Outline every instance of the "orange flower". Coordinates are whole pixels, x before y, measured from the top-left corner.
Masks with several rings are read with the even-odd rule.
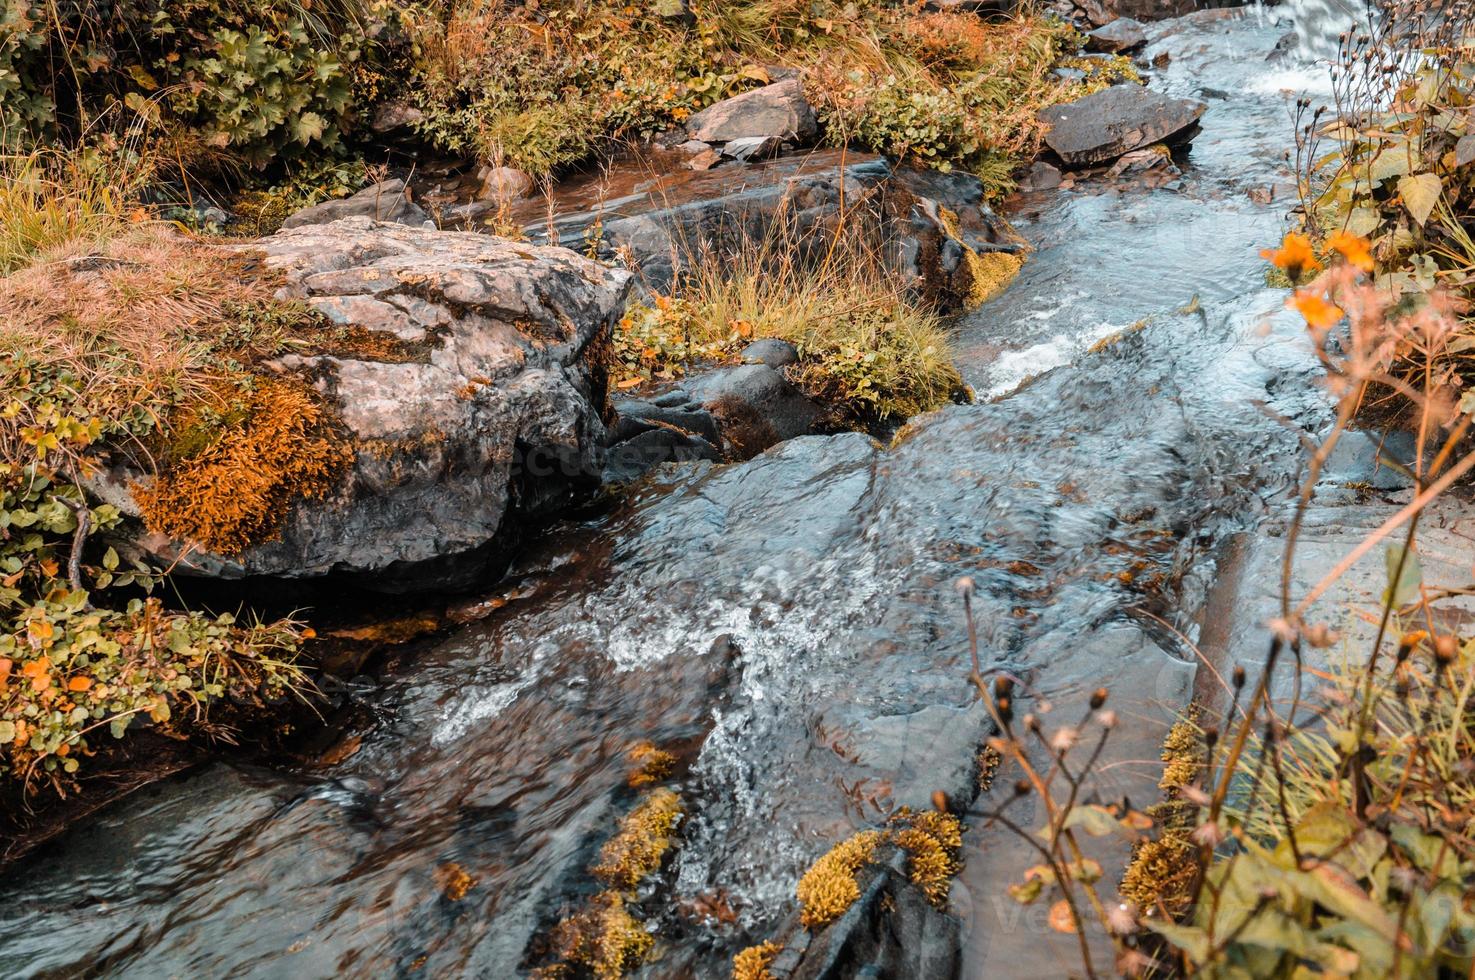
[[[1287,306],[1299,311],[1311,327],[1318,329],[1327,329],[1339,322],[1345,312],[1314,290],[1303,289],[1296,291],[1295,295],[1287,301]]]
[[[1280,248],[1263,250],[1260,254],[1278,267],[1284,270],[1293,282],[1299,279],[1305,270],[1315,271],[1321,269],[1321,264],[1314,256],[1309,239],[1304,235],[1294,232],[1290,232],[1285,235]]]
[[[1369,244],[1365,238],[1346,231],[1338,231],[1328,239],[1327,244],[1341,255],[1347,263],[1367,272],[1373,272],[1374,262],[1370,253]]]

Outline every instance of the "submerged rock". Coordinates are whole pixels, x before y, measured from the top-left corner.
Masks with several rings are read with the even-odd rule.
[[[1181,144],[1195,136],[1198,121],[1207,108],[1202,102],[1169,98],[1138,85],[1116,85],[1073,102],[1041,110],[1039,117],[1051,127],[1045,141],[1067,166],[1080,167],[1103,163],[1153,143]]]
[[[328,499],[297,502],[277,538],[231,556],[193,550],[189,544],[150,534],[137,541],[141,549],[188,572],[225,577],[351,574],[383,588],[433,587],[479,570],[502,553],[528,521],[551,513],[597,482],[603,462],[601,413],[606,381],[596,347],[623,310],[631,277],[560,248],[531,246],[474,234],[405,228],[360,217],[279,233],[254,245],[285,278],[284,295],[304,300],[331,318],[389,334],[415,354],[386,360],[355,353],[281,356],[268,368],[307,377],[340,418],[354,459]],[[127,487],[142,475],[114,473],[113,494],[130,511]]]
[[[739,139],[772,137],[782,141],[804,142],[813,138],[819,130],[813,110],[804,95],[801,80],[794,78],[781,81],[723,100],[692,116],[686,123],[686,130],[690,138],[711,143],[723,143]]]
[[[411,201],[404,180],[396,178],[374,184],[347,198],[326,201],[299,211],[287,217],[281,227],[288,229],[327,223],[350,217],[362,217],[418,227],[430,219],[425,211]]]

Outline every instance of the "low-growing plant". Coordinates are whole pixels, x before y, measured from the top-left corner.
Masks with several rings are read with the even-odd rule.
[[[116,507],[90,504],[79,485],[98,465],[94,455],[114,433],[104,420],[76,413],[85,402],[80,378],[13,355],[0,356],[0,381],[6,394],[0,404],[0,775],[61,787],[97,749],[102,732],[121,739],[134,724],[146,722],[179,737],[207,729],[209,705],[227,696],[238,705],[303,689],[306,679],[292,661],[305,634],[301,624],[291,621],[239,624],[232,616],[168,611],[150,593],[161,579],[145,565],[124,561],[113,547],[88,547],[116,529],[123,520]]]
[[[1468,219],[1475,208],[1475,132],[1470,111],[1475,105],[1475,42],[1467,3],[1421,5],[1385,0],[1375,5],[1367,20],[1343,34],[1333,68],[1331,105],[1312,109],[1309,99],[1298,103],[1297,151],[1305,227],[1319,254],[1332,251],[1328,243],[1337,234],[1368,238],[1370,258],[1377,263],[1379,285],[1394,301],[1406,296],[1415,301],[1436,288],[1460,305],[1475,297],[1475,244]],[[1435,373],[1466,387],[1475,379],[1475,326],[1462,308],[1453,335],[1439,343],[1438,357],[1410,345],[1394,357],[1397,379],[1419,388],[1418,370],[1430,362]],[[1374,403],[1384,408],[1409,405],[1403,395],[1375,386]]]
[[[250,4],[233,0],[164,4],[135,0],[104,4],[62,4],[33,0],[13,0],[0,13],[0,148],[23,149],[59,139],[75,143],[104,131],[149,129],[176,155],[192,155],[197,163],[222,149],[255,166],[310,148],[333,151],[353,119],[355,91],[362,86],[354,64],[376,54],[398,21],[398,7],[378,0],[334,0],[324,3],[278,0]]]

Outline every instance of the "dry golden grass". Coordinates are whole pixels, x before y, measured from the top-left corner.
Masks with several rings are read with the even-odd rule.
[[[731,357],[753,338],[778,338],[794,344],[802,359],[792,370],[794,379],[817,398],[837,407],[840,423],[863,426],[878,421],[899,421],[966,396],[966,387],[953,362],[952,345],[945,321],[905,287],[887,263],[882,246],[859,232],[862,223],[844,222],[829,238],[790,230],[782,220],[760,240],[747,242],[734,253],[724,250],[689,250],[684,272],[670,297],[658,297],[655,306],[631,310],[615,339],[626,383],[678,373],[687,361]]]
[[[305,308],[273,300],[279,280],[254,254],[193,239],[160,222],[145,221],[113,229],[110,235],[73,237],[29,256],[25,265],[0,280],[0,357],[22,364],[37,384],[63,378],[75,392],[68,409],[81,420],[97,420],[107,442],[154,480],[136,494],[150,528],[225,554],[236,553],[275,534],[292,500],[325,495],[349,459],[326,406],[303,384],[254,376],[252,369],[263,359],[287,349],[314,350],[340,342],[391,357],[403,355],[372,338],[333,328]],[[6,459],[22,459],[27,447],[8,435],[0,450]]]
[[[143,223],[123,230],[101,244],[86,236],[73,237],[31,257],[27,265],[0,280],[0,352],[21,351],[44,366],[63,369],[81,384],[81,408],[89,415],[136,432],[160,425],[169,407],[206,395],[220,368],[216,355],[235,311],[269,304],[274,284],[251,256],[203,245],[161,224]]]
[[[80,158],[59,154],[34,153],[0,157],[0,276],[16,270],[37,255],[71,242],[99,243],[126,228],[125,209],[128,189],[138,175],[84,168]]]

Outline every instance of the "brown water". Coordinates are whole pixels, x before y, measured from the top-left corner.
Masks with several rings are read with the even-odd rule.
[[[1174,61],[1158,84],[1177,94],[1215,92],[1179,184],[1158,190],[1093,185],[1020,204],[1019,226],[1038,249],[1016,286],[958,326],[969,381],[998,399],[930,414],[889,449],[858,435],[796,439],[742,465],[675,468],[603,519],[550,534],[493,593],[510,600],[484,621],[464,628],[369,698],[378,720],[358,753],[329,772],[307,775],[218,764],[127,799],[10,874],[0,890],[0,972],[7,976],[518,976],[530,962],[539,934],[596,887],[585,869],[636,795],[625,785],[627,747],[644,738],[672,748],[682,760],[674,783],[688,807],[679,855],[642,904],[663,945],[645,977],[725,976],[730,956],[791,912],[797,875],[837,838],[878,819],[865,790],[895,776],[856,762],[845,741],[880,717],[968,703],[965,630],[952,582],[973,575],[987,664],[1011,668],[1047,697],[1067,699],[1155,656],[1177,677],[1171,651],[1119,642],[1134,609],[1154,609],[1189,633],[1221,539],[1254,521],[1297,470],[1297,427],[1318,428],[1325,416],[1307,346],[1263,281],[1258,249],[1280,237],[1286,203],[1253,204],[1246,189],[1282,182],[1288,100],[1262,60],[1282,31],[1251,19],[1160,26]],[[990,975],[1060,975],[1046,963],[1007,958],[996,930],[980,917],[969,930],[970,958]],[[1163,689],[1123,692],[1123,713],[1159,724],[1173,707]],[[1008,859],[978,844],[959,901]],[[444,898],[436,872],[454,862],[476,879],[462,901]],[[1091,354],[1095,339],[1147,318],[1146,328]],[[1197,295],[1199,312],[1176,313]]]

